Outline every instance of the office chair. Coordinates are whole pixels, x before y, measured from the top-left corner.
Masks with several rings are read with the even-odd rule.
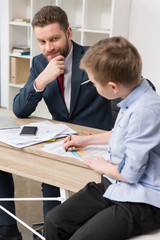
[[[121,98],[119,98],[111,100],[111,107],[112,115],[113,123],[115,123],[116,119],[120,109],[117,105],[121,100]]]

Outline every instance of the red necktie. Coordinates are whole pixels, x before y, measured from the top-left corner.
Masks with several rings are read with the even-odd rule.
[[[64,96],[64,74],[62,74],[58,76],[58,81],[61,94],[64,101],[65,103]]]

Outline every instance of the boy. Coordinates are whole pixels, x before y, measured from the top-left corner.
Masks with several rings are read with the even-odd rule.
[[[103,175],[103,182],[98,184],[91,182],[81,190],[61,205],[50,211],[46,220],[46,240],[68,239],[73,240],[86,240],[90,239],[95,240],[116,240],[127,239],[133,236],[143,234],[156,229],[160,227],[160,176],[159,172],[160,166],[160,98],[151,88],[145,79],[141,79],[142,64],[140,55],[135,47],[125,39],[121,37],[115,37],[102,40],[90,48],[81,60],[81,68],[85,70],[96,88],[99,94],[108,99],[120,98],[124,99],[119,104],[120,110],[114,127],[112,131],[90,136],[72,136],[69,142],[65,139],[63,144],[64,148],[71,150],[93,144],[109,144],[110,160],[100,157],[92,157],[84,159],[84,163],[97,172]]]

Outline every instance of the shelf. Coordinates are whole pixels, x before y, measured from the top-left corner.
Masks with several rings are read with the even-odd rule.
[[[88,32],[92,33],[96,33],[109,34],[111,33],[111,30],[107,29],[109,30],[100,30],[96,29],[98,30],[94,29],[83,29],[83,32],[86,32],[90,33]]]
[[[30,46],[32,45],[30,37],[31,29],[31,27],[27,26],[27,27],[23,25],[11,25],[13,24],[9,25],[9,35],[10,41],[9,46],[9,50],[10,54],[12,52],[12,48],[18,45],[25,45]]]
[[[82,26],[78,26],[76,25],[70,24],[70,26],[72,29],[73,30],[82,31]]]
[[[31,0],[8,0],[9,10],[9,21],[13,21],[13,19],[18,18],[20,19],[21,18],[31,19]]]
[[[10,21],[9,24],[10,25],[22,26],[27,27],[31,27],[31,23],[25,22],[14,21]]]
[[[27,59],[31,59],[31,56],[29,55],[18,55],[10,53],[9,56],[12,57],[23,58]]]
[[[97,42],[101,40],[102,39],[107,38],[111,35],[109,33],[107,34],[108,33],[103,34],[105,33],[93,32],[84,32],[83,37],[84,46],[85,45],[90,46]]]
[[[20,89],[24,87],[24,84],[15,84],[9,83],[9,87],[17,88]]]

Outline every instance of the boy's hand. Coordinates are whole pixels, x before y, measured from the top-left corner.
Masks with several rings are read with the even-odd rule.
[[[66,137],[63,143],[63,148],[66,150],[70,151],[74,150],[78,148],[83,148],[87,146],[84,144],[84,142],[85,136],[80,136],[72,135],[71,134],[70,139],[68,142],[68,137]]]
[[[107,165],[107,163],[105,159],[101,157],[91,157],[87,158],[84,158],[83,160],[86,165],[87,165],[96,172],[97,172],[102,175],[103,173],[104,175],[104,170],[106,169]]]
[[[127,182],[127,180],[123,178],[121,174],[118,171],[118,165],[111,163],[108,159],[107,162],[104,158],[100,157],[91,157],[83,159],[84,163],[87,165],[96,172],[102,175],[104,174],[109,177],[113,179],[115,179],[119,181]]]

